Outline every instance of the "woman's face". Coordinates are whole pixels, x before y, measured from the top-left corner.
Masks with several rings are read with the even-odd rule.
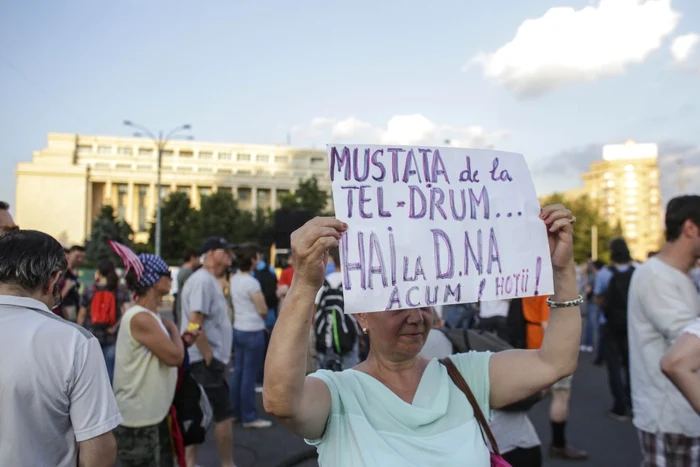
[[[368,313],[362,313],[355,315],[362,328],[366,328],[369,335],[371,348],[387,358],[396,361],[403,360],[415,357],[422,349],[432,326],[433,312],[430,307],[391,311]]]
[[[172,283],[172,279],[170,275],[163,275],[153,286],[158,293],[158,295],[164,296],[170,293]]]

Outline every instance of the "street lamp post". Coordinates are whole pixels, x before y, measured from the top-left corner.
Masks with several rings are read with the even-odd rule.
[[[159,131],[157,138],[147,127],[125,120],[123,125],[136,129],[141,133],[136,136],[141,136],[145,135],[151,138],[156,146],[157,150],[157,184],[156,193],[157,199],[155,245],[155,254],[161,257],[161,239],[162,217],[161,181],[162,159],[163,151],[169,140],[179,132],[191,129],[191,125],[185,124],[175,128],[167,133],[165,138],[163,130]]]

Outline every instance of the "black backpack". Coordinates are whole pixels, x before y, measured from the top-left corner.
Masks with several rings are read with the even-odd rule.
[[[354,316],[343,314],[344,306],[343,287],[341,282],[337,287],[331,287],[329,283],[325,281],[322,290],[317,313],[314,322],[314,330],[316,342],[316,351],[326,353],[331,351],[341,356],[345,355],[352,350],[357,340],[358,334],[357,324]]]
[[[255,271],[254,276],[258,281],[260,283],[262,292],[268,309],[276,309],[279,302],[277,295],[277,276],[266,266],[265,268]]]
[[[610,330],[616,333],[623,334],[627,333],[627,314],[628,296],[631,279],[635,269],[632,265],[626,271],[620,271],[613,266],[609,266],[612,276],[607,289],[603,297],[603,312]]]
[[[506,330],[508,337],[508,343],[515,348],[520,349],[525,349],[527,340],[527,325],[528,323],[524,316],[521,298],[513,298],[510,303],[508,314],[506,318]]]

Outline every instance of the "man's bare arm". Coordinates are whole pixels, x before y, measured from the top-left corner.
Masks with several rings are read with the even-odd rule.
[[[116,462],[116,456],[117,446],[115,438],[110,431],[99,436],[79,443],[79,467],[113,467]]]

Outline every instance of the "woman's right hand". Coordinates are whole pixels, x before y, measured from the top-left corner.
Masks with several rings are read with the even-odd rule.
[[[331,217],[316,217],[294,232],[291,237],[291,244],[294,260],[294,273],[293,282],[315,289],[320,289],[324,280],[329,248],[338,246],[342,233],[347,230],[347,224]]]

